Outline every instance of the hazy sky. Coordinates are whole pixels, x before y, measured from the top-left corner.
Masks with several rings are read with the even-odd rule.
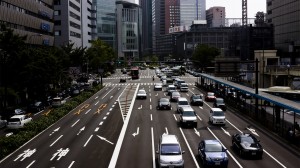
[[[226,17],[227,18],[242,18],[242,0],[206,0],[206,9],[208,9],[211,7],[216,6],[220,6],[225,7]],[[248,6],[247,11],[248,9],[248,18],[255,18],[255,16],[258,11],[266,13],[266,0],[247,0]]]

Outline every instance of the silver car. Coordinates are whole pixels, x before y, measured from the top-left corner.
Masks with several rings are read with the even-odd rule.
[[[184,167],[184,161],[182,155],[185,152],[181,150],[181,147],[177,137],[176,136],[176,135],[167,134],[163,134],[160,139],[158,147],[158,151],[155,152],[158,154],[158,161],[159,167]]]

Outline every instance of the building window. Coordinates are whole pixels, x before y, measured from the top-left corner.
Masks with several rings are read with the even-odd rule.
[[[55,16],[60,16],[61,15],[61,11],[59,10],[55,10],[54,13]]]
[[[61,36],[61,31],[55,31],[54,34],[56,36]]]
[[[81,38],[81,34],[71,31],[70,32],[70,36],[74,37]]]
[[[54,23],[54,25],[59,26],[57,25],[61,25],[61,20],[55,20]]]

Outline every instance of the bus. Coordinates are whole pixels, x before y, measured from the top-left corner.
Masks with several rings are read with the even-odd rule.
[[[137,67],[132,67],[130,71],[130,72],[132,79],[139,79],[139,68]]]
[[[259,92],[260,91],[267,93],[284,98],[290,100],[297,102],[300,102],[300,90],[292,90],[291,87],[283,86],[272,86],[274,87],[264,88],[259,88]]]

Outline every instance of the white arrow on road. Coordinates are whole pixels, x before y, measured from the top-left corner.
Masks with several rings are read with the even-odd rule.
[[[154,96],[158,96],[158,92],[157,94]]]
[[[85,127],[86,126],[82,127],[79,131],[77,135],[79,135],[83,130],[84,132]]]
[[[256,133],[255,129],[248,127],[246,128],[251,132],[253,132],[251,133],[257,136],[259,136],[257,132]]]
[[[138,109],[142,109],[142,104],[139,108],[138,106]]]
[[[200,133],[195,127],[194,129],[196,134],[200,137]]]
[[[105,141],[113,145],[115,143],[113,143],[109,141],[105,138],[98,135],[96,136],[100,138],[100,139]]]
[[[56,132],[61,128],[59,127],[54,130],[53,131],[53,132],[48,135],[50,136]]]
[[[139,127],[137,127],[137,132],[136,132],[132,134],[134,137],[139,134]]]
[[[225,134],[227,134],[229,137],[230,135],[231,134],[222,127],[221,128]]]
[[[110,96],[110,99],[114,97],[112,96]]]

